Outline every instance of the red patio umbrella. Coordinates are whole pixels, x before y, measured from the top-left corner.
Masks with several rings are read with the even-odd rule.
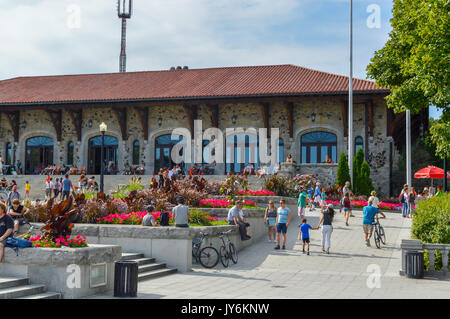
[[[429,166],[420,170],[414,174],[414,178],[424,178],[439,179],[443,179],[444,177],[444,170],[438,167],[433,166]],[[447,175],[449,179],[450,177],[450,173],[448,171]]]

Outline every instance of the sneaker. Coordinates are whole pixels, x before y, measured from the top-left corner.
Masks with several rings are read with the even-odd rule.
[[[303,251],[303,254],[305,254],[305,250],[303,249],[302,253]]]
[[[330,253],[329,249],[330,251],[329,247],[327,250],[327,254],[331,254]]]
[[[349,225],[346,221],[346,226],[350,226]]]
[[[369,248],[370,246],[370,240],[366,240],[366,244]]]
[[[280,249],[280,246],[278,245],[273,249],[278,250]]]
[[[307,255],[310,255],[310,253],[311,252],[307,251]]]
[[[284,251],[286,249],[285,245],[283,245],[282,248]]]

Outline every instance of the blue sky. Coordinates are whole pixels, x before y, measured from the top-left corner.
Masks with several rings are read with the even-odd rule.
[[[128,21],[127,62],[127,71],[161,70],[180,65],[195,68],[252,65],[293,64],[344,75],[348,75],[349,15],[349,0],[139,0],[134,0],[133,18]],[[0,42],[5,45],[0,46],[0,80],[20,76],[114,72],[118,71],[119,63],[121,22],[117,17],[115,0],[16,0],[0,2]],[[365,70],[375,50],[380,49],[389,37],[392,0],[354,0],[354,77],[366,78]],[[377,5],[380,10],[380,28],[369,28],[366,21],[372,12],[366,12],[369,5]]]

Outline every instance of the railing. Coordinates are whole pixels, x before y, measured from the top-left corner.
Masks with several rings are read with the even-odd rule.
[[[429,263],[428,271],[424,270],[425,276],[448,276],[449,273],[448,268],[448,259],[450,248],[450,244],[425,244],[420,241],[422,240],[402,240],[401,246],[402,252],[402,268],[400,271],[400,275],[404,276],[406,272],[405,255],[407,251],[418,250],[428,250],[428,259]],[[440,250],[442,257],[442,270],[436,270],[436,252]]]

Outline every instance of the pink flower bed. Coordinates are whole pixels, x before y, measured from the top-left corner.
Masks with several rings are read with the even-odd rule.
[[[277,195],[273,192],[266,190],[257,191],[247,190],[247,192],[243,191],[238,191],[237,194],[243,196],[275,196]]]
[[[384,210],[401,210],[402,208],[402,204],[396,204],[390,203],[380,202],[379,207],[379,209]],[[368,202],[366,201],[351,201],[352,208],[353,207],[358,208],[362,208],[366,206],[367,206]],[[341,204],[340,201],[336,201],[326,200],[327,204],[339,205]]]
[[[148,213],[146,212],[132,212],[128,213],[116,214],[111,214],[105,217],[99,218],[97,219],[97,223],[102,224],[123,224],[140,225],[142,222],[143,217]],[[159,219],[161,212],[155,212],[152,215],[157,223]],[[168,217],[172,218],[172,214],[170,212]]]
[[[200,200],[199,205],[200,207],[213,208],[229,208],[233,206],[228,200],[218,199],[206,199],[204,200]],[[256,208],[257,204],[253,201],[243,201],[244,206],[255,206]]]
[[[33,247],[54,248],[68,247],[73,248],[87,247],[86,236],[82,237],[78,234],[76,238],[71,238],[70,236],[62,237],[57,238],[53,241],[42,238],[41,234],[39,234],[35,237],[29,238],[32,243]]]

